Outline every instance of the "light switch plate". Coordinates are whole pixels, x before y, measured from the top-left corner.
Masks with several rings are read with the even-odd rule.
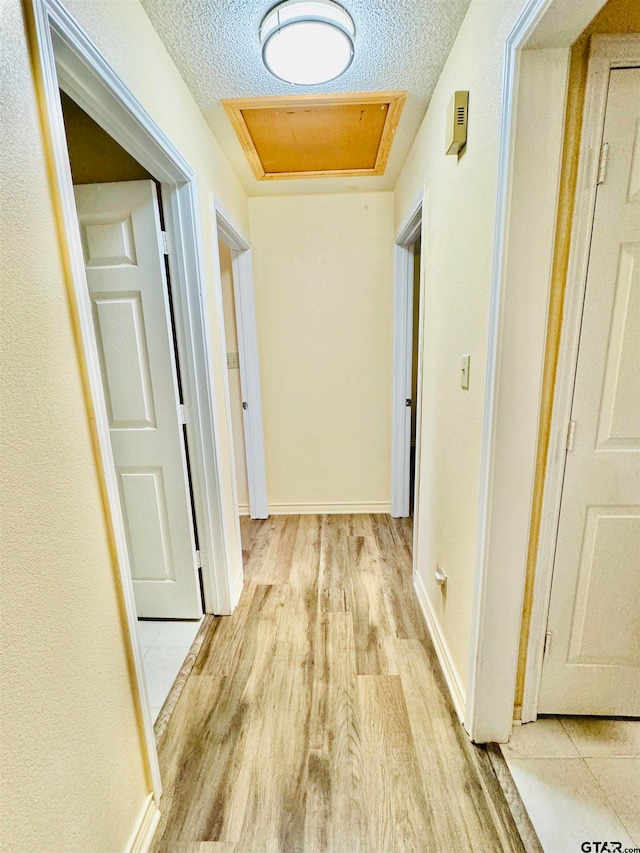
[[[462,389],[469,389],[470,358],[469,354],[462,356],[461,365],[460,384]]]
[[[239,369],[239,352],[232,352],[227,354],[227,365],[228,369]]]

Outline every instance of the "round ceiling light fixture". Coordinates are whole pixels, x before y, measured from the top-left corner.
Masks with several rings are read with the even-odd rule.
[[[345,72],[351,64],[354,54],[355,27],[352,18],[344,8],[332,0],[286,0],[273,8],[263,19],[260,29],[260,39],[264,64],[273,75],[284,81],[301,85],[314,85],[331,81]]]

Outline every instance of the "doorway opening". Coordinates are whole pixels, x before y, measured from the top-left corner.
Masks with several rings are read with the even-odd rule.
[[[240,375],[240,365],[233,280],[232,253],[228,246],[218,237],[218,246],[224,315],[224,323],[232,425],[238,507],[239,516],[248,516],[250,511],[249,498],[247,464],[243,418],[243,402]]]
[[[628,5],[610,2],[589,22],[586,9],[554,7],[567,17],[563,32],[577,39],[566,53],[558,50],[559,15],[551,17],[552,47],[535,34],[535,48],[521,51],[517,127],[509,136],[527,143],[510,151],[515,177],[503,222],[507,225],[505,265],[496,282],[502,291],[500,335],[496,337],[496,416],[495,463],[487,508],[494,544],[481,541],[488,571],[476,585],[478,644],[472,647],[467,726],[475,739],[506,741],[514,712],[517,720],[503,754],[544,849],[571,849],[595,834],[632,847],[634,808],[627,809],[628,791],[638,789],[639,682],[637,564],[640,542],[638,499],[640,481],[637,384],[629,380],[638,373],[639,280],[632,258],[638,251],[637,143],[640,42]],[[511,581],[519,576],[518,598],[510,607]],[[519,444],[527,421],[535,425],[526,442]],[[636,31],[614,34],[618,27]]]
[[[420,366],[421,312],[421,280],[423,264],[423,244],[422,233],[423,211],[423,194],[421,193],[395,240],[394,324],[393,365],[391,512],[392,517],[408,517],[414,514],[418,457]]]
[[[173,294],[170,251],[160,183],[68,96],[61,90],[60,95],[73,186],[104,399],[124,525],[138,621],[138,635],[143,653],[143,667],[152,720],[155,724],[199,630],[205,609],[195,510]]]
[[[96,450],[96,469],[104,497],[106,529],[114,550],[116,578],[122,600],[133,693],[141,728],[155,804],[163,791],[143,662],[144,656],[138,630],[138,611],[133,585],[126,528],[113,449],[92,305],[87,282],[86,253],[81,239],[59,90],[63,91],[153,178],[155,182],[140,181],[154,189],[159,181],[165,225],[172,251],[170,265],[175,338],[178,354],[188,442],[192,492],[202,570],[202,592],[207,614],[225,615],[233,612],[242,590],[242,556],[239,525],[226,509],[232,498],[222,489],[220,471],[225,459],[219,437],[218,393],[211,376],[216,354],[222,354],[222,335],[214,347],[210,337],[196,172],[157,125],[58,0],[33,0],[28,18],[43,130],[50,151],[51,189],[58,210],[60,244],[68,275],[70,304],[85,387],[87,408]],[[116,231],[129,268],[133,216],[125,215]],[[132,299],[118,307],[129,312],[129,328],[141,342],[144,328]],[[159,475],[150,462],[147,478],[133,479],[129,485],[152,494],[151,484],[154,479],[157,494]],[[113,235],[98,226],[92,235],[97,249],[101,241],[114,254]],[[138,378],[143,387],[148,375],[138,364]],[[116,345],[110,355],[115,365],[121,356]]]
[[[638,143],[640,76],[640,34],[591,35],[588,66],[576,50],[572,60],[576,68],[585,64],[586,80],[582,92],[584,116],[581,139],[574,133],[579,165],[575,188],[575,213],[567,248],[569,255],[550,430],[532,598],[525,610],[523,638],[528,635],[526,665],[522,666],[522,721],[534,721],[539,713],[634,717],[640,716],[640,636],[638,630],[639,595],[634,595],[640,540],[640,432],[638,428],[639,394],[636,378],[640,361],[640,277],[638,271]],[[591,152],[601,151],[599,160]]]
[[[248,240],[217,199],[211,198],[216,250],[215,267],[220,310],[223,318],[230,410],[230,430],[233,440],[236,482],[236,505],[240,516],[249,516],[253,519],[267,519],[269,514],[267,493],[260,376],[252,267],[252,251]]]

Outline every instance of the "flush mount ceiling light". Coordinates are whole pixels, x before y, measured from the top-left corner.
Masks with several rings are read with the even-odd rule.
[[[260,29],[263,62],[270,73],[284,81],[302,85],[313,85],[327,82],[338,77],[348,69],[353,59],[355,28],[352,18],[343,7],[331,0],[287,0],[273,8],[263,20]]]

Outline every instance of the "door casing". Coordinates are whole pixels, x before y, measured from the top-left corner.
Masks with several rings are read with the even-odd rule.
[[[269,513],[266,479],[266,472],[257,331],[253,281],[251,246],[248,239],[217,198],[212,195],[210,204],[213,221],[213,232],[231,251],[236,325],[238,342],[241,386],[244,401],[248,404],[243,410],[243,417],[250,517],[256,519],[268,519]],[[218,248],[218,239],[214,239],[214,264],[218,310],[223,317],[222,286]],[[234,497],[236,508],[238,504],[234,465]],[[231,411],[228,407],[228,430],[232,432]],[[224,324],[221,324],[221,334],[224,334]],[[225,372],[225,382],[229,378]]]
[[[500,118],[486,360],[480,367],[484,405],[468,672],[462,698],[464,726],[474,742],[507,742],[512,729],[535,475],[548,305],[562,149],[567,76],[571,46],[603,6],[606,0],[582,0],[568,5],[564,0],[527,0],[516,14],[503,46]]]
[[[570,419],[577,364],[593,222],[595,213],[597,180],[610,74],[613,68],[640,67],[640,35],[602,35],[592,36],[584,105],[584,112],[570,251],[549,443],[536,568],[521,718],[523,723],[535,721],[537,717],[544,653],[545,635],[550,603],[555,549],[560,517],[568,423]]]
[[[171,233],[173,248],[170,259],[176,321],[176,335],[182,373],[195,507],[202,560],[206,611],[222,615],[233,611],[242,590],[242,568],[238,514],[223,513],[220,475],[222,456],[218,441],[219,423],[211,373],[212,353],[216,346],[223,364],[224,340],[210,340],[195,173],[58,0],[30,0],[25,6],[45,141],[50,153],[51,185],[59,215],[61,248],[70,283],[71,305],[97,451],[97,469],[107,504],[106,521],[115,550],[128,635],[131,663],[137,686],[135,700],[142,727],[149,772],[156,805],[163,790],[137,629],[137,616],[125,534],[110,439],[76,213],[59,89],[63,89],[117,142],[161,183],[167,230]]]
[[[406,400],[412,398],[413,325],[414,255],[413,248],[418,239],[423,236],[423,219],[424,191],[421,191],[411,208],[394,241],[394,314],[392,386],[391,516],[396,517],[408,517],[410,509],[411,408],[406,405]],[[421,346],[418,348],[418,388],[420,388],[421,362]],[[424,267],[424,243],[423,239],[421,263],[421,281]],[[417,335],[421,340],[422,330],[421,324]],[[416,470],[418,465],[418,458],[416,445]]]

